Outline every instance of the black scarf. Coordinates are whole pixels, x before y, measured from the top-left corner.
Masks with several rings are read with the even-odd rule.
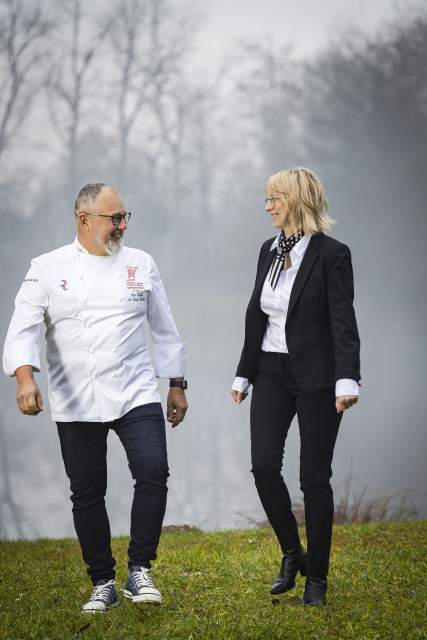
[[[284,267],[286,257],[287,257],[292,249],[296,244],[304,235],[304,233],[300,228],[297,232],[287,238],[282,229],[278,243],[277,255],[271,266],[269,277],[270,284],[273,290],[275,290],[282,271]]]

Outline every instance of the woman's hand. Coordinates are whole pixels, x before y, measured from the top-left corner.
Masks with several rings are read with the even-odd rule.
[[[244,401],[248,394],[232,389],[231,392],[232,397],[234,401],[238,404],[242,403]]]
[[[336,409],[338,413],[344,412],[345,410],[350,408],[352,406],[357,403],[358,399],[358,396],[350,395],[346,396],[340,396],[336,397]]]

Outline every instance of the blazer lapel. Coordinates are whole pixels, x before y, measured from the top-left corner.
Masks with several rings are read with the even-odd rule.
[[[290,298],[287,314],[287,319],[291,315],[292,311],[308,277],[318,256],[319,246],[323,234],[320,233],[312,236],[309,243],[298,271],[292,288]]]
[[[270,250],[266,256],[263,262],[260,266],[260,270],[258,279],[256,287],[254,292],[254,296],[259,302],[261,295],[263,286],[269,270],[277,254],[277,248],[273,249],[275,250]]]

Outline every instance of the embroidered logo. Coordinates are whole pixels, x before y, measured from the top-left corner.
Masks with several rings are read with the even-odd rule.
[[[60,286],[64,291],[68,291],[68,285],[67,280],[63,279],[60,282]]]
[[[136,281],[136,272],[138,267],[127,266],[128,275],[127,280],[127,287],[130,293],[128,301],[139,301],[144,300],[144,285],[142,281]]]
[[[140,284],[135,282],[136,272],[138,268],[139,267],[135,267],[127,266],[128,273],[127,284],[128,288],[132,289],[133,288],[134,288],[136,284]]]

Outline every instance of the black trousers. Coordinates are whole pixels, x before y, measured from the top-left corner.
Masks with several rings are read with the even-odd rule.
[[[267,516],[274,530],[283,552],[297,548],[300,542],[296,520],[292,512],[289,493],[281,474],[285,442],[292,419],[297,415],[300,433],[301,448],[300,455],[300,483],[304,496],[306,529],[308,545],[308,576],[326,577],[328,571],[334,508],[331,484],[333,451],[342,414],[336,413],[334,387],[314,392],[306,392],[299,387],[292,373],[289,356],[285,354],[263,352],[260,358],[257,375],[253,387],[251,406],[251,441],[252,469],[257,490]]]
[[[131,473],[135,482],[133,503],[131,511],[130,542],[128,552],[128,565],[150,567],[156,556],[166,505],[168,468],[164,417],[160,403],[150,403],[135,408],[117,420],[105,423],[81,422],[58,422],[57,426],[66,472],[70,480],[71,496],[75,529],[80,543],[83,558],[87,565],[93,584],[102,579],[111,579],[115,577],[115,560],[112,555],[110,527],[104,499],[107,487],[107,437],[110,429],[117,433],[125,449]]]

